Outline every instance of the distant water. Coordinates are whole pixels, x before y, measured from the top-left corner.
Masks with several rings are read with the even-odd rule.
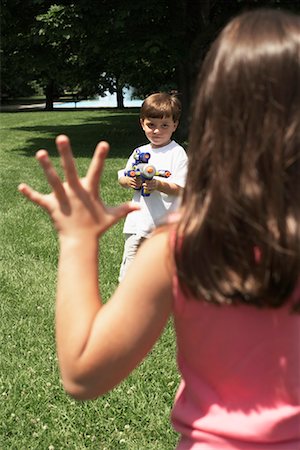
[[[117,98],[115,93],[111,95],[108,91],[104,97],[100,97],[90,100],[84,100],[77,102],[70,102],[60,103],[56,102],[54,105],[54,108],[74,108],[78,107],[83,108],[102,107],[106,108],[107,107],[117,107]],[[124,89],[124,107],[140,107],[143,101],[144,100],[138,99],[131,100],[132,90],[130,89]]]

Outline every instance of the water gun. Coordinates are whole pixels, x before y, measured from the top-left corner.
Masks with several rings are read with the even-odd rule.
[[[151,156],[149,152],[142,152],[138,149],[136,149],[133,154],[133,157],[135,161],[133,162],[132,167],[133,168],[139,164],[144,163],[148,163],[149,160]]]
[[[134,152],[133,156],[135,160],[133,164],[131,169],[124,172],[124,176],[135,177],[141,176],[142,182],[146,180],[151,180],[154,176],[158,176],[162,177],[167,178],[171,176],[171,172],[167,170],[157,170],[154,165],[147,164],[151,156],[149,152],[143,153],[138,149]],[[142,187],[141,194],[144,198],[150,196],[150,192],[146,188]]]

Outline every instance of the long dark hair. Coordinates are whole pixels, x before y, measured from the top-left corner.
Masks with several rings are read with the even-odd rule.
[[[197,298],[218,303],[247,303],[259,306],[279,307],[295,287],[300,269],[300,18],[286,12],[264,9],[259,9],[239,15],[227,25],[213,44],[202,66],[195,98],[189,141],[189,166],[175,248],[175,260],[180,284],[188,292]]]

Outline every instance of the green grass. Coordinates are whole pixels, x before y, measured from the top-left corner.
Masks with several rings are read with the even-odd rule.
[[[109,450],[125,449],[130,450],[171,450],[176,446],[177,438],[169,423],[169,415],[178,382],[175,359],[175,346],[173,329],[170,323],[162,337],[146,360],[122,383],[112,392],[99,399],[89,402],[77,402],[67,396],[61,386],[55,349],[54,330],[54,306],[58,247],[55,233],[46,214],[24,199],[17,191],[17,184],[25,182],[44,192],[50,190],[33,155],[39,148],[47,148],[56,166],[60,170],[54,143],[55,136],[60,133],[68,134],[72,141],[79,173],[84,175],[96,144],[101,139],[109,140],[111,148],[102,182],[102,194],[106,203],[115,204],[130,198],[130,192],[119,187],[116,174],[118,169],[122,168],[131,150],[146,141],[139,128],[137,110],[127,110],[121,112],[116,110],[0,113],[1,131],[0,164],[1,201],[0,232],[0,265],[1,324],[0,393],[1,398],[0,419],[0,450],[77,450],[86,449]],[[109,298],[116,285],[123,247],[122,222],[105,234],[101,242],[101,289],[104,300]]]

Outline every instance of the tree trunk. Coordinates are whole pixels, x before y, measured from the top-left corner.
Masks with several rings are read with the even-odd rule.
[[[46,102],[45,110],[50,111],[54,110],[53,109],[54,99],[54,82],[53,80],[49,80],[47,85],[46,86],[45,90]]]
[[[182,111],[181,115],[180,122],[177,133],[180,141],[185,141],[188,137],[190,116],[191,102],[190,81],[189,72],[188,68],[184,65],[180,64],[177,68],[179,92],[180,94],[179,98],[181,102],[182,107]]]
[[[178,132],[180,140],[184,141],[188,139],[189,128],[192,110],[192,105],[194,94],[195,84],[197,77],[199,68],[204,55],[202,43],[203,39],[202,35],[210,24],[209,16],[213,1],[211,0],[185,0],[182,15],[183,26],[185,38],[184,39],[186,51],[184,60],[180,62],[177,68],[177,75],[179,90],[181,94],[182,112],[181,121]]]
[[[120,85],[118,78],[116,80],[116,88],[117,104],[117,108],[120,109],[124,109],[124,102],[123,91],[123,87],[124,86]]]

